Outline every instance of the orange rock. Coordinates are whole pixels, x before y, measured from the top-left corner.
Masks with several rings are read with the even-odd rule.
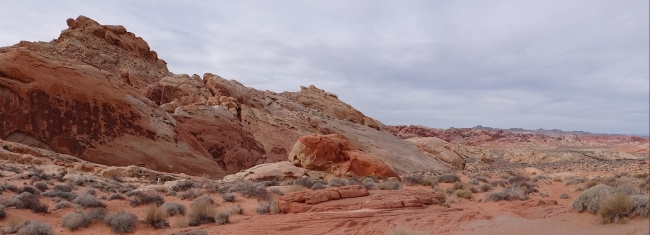
[[[372,157],[362,152],[351,142],[345,136],[338,134],[323,135],[314,134],[300,137],[289,154],[289,161],[298,166],[315,170],[328,171],[339,176],[345,175],[348,171],[360,176],[368,176],[373,175],[381,177],[398,177],[397,173],[379,159]]]

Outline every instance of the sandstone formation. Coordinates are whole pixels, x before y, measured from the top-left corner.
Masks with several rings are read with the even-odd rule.
[[[349,172],[359,176],[364,176],[395,177],[399,176],[390,167],[381,161],[362,152],[344,136],[339,134],[322,135],[314,134],[313,135],[303,136],[299,138],[289,154],[289,161],[295,165],[308,169],[330,172],[338,176],[346,175]]]
[[[116,166],[135,165],[165,172],[181,172],[196,175],[224,176],[259,164],[284,161],[298,137],[311,134],[342,134],[367,155],[351,155],[347,157],[361,160],[359,164],[348,166],[353,168],[378,159],[399,172],[415,170],[448,170],[440,160],[425,154],[382,129],[383,125],[343,102],[335,95],[313,86],[301,87],[301,91],[277,93],[249,88],[238,82],[207,73],[202,76],[170,73],[166,65],[149,46],[147,42],[122,26],[102,25],[84,16],[66,21],[68,26],[57,39],[47,42],[21,42],[13,46],[0,48],[0,138],[79,157],[90,162]]]
[[[457,152],[453,148],[449,143],[441,139],[434,137],[413,137],[405,140],[413,144],[421,150],[425,152],[429,153],[446,162],[450,164],[457,169],[465,169],[465,159]]]

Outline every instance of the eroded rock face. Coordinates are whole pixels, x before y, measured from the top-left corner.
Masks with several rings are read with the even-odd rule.
[[[165,61],[159,59],[144,40],[120,26],[102,25],[84,16],[73,19],[67,19],[68,29],[63,30],[59,38],[50,42],[22,42],[13,46],[0,48],[0,137],[74,156],[93,162],[113,166],[136,165],[160,171],[201,175],[221,176],[249,168],[256,164],[270,163],[284,160],[300,136],[312,134],[339,134],[348,138],[359,152],[342,154],[346,160],[337,165],[339,172],[353,171],[363,175],[372,174],[390,175],[395,170],[399,172],[437,170],[447,170],[443,164],[434,157],[423,154],[415,147],[382,130],[383,125],[340,100],[337,96],[312,86],[302,87],[301,91],[277,93],[249,88],[238,82],[207,73],[203,77],[173,74],[168,71]]]
[[[449,143],[441,139],[434,137],[413,137],[405,140],[413,144],[421,150],[431,154],[446,162],[450,164],[457,169],[465,169],[465,165],[466,163],[462,156],[457,152],[453,148]]]
[[[373,175],[383,177],[392,177],[398,174],[380,160],[370,156],[362,152],[344,136],[339,134],[323,135],[311,135],[300,137],[289,154],[289,161],[295,165],[310,169],[330,172],[339,176],[344,175],[349,172],[359,176],[368,176]]]

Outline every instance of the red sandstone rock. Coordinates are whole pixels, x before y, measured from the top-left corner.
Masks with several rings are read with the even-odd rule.
[[[340,176],[350,172],[360,176],[368,176],[373,175],[383,177],[397,177],[397,174],[387,165],[380,160],[372,157],[362,152],[344,136],[339,134],[323,135],[312,134],[314,135],[303,136],[299,138],[289,154],[289,161],[295,165],[314,170],[328,171]]]

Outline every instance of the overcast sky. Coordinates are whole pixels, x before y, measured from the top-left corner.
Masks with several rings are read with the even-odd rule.
[[[257,89],[279,92],[299,90],[299,86],[313,85],[338,95],[341,100],[386,124],[414,124],[440,128],[484,126],[503,128],[550,129],[577,130],[605,133],[648,133],[650,97],[649,0],[615,1],[607,0],[597,1],[386,1],[194,1],[182,5],[174,1],[3,1],[0,7],[0,46],[13,45],[21,40],[48,41],[57,37],[66,26],[65,19],[85,15],[103,24],[122,25],[147,41],[174,73],[200,74],[210,72]]]

